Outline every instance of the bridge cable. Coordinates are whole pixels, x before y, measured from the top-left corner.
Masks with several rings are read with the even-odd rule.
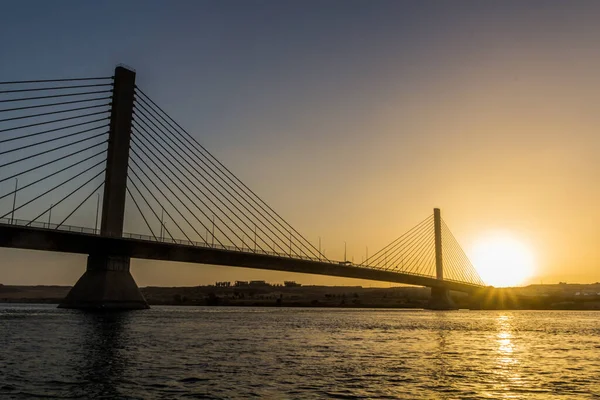
[[[93,131],[103,128],[109,128],[110,124],[102,125],[96,127],[83,130],[68,134],[60,136],[50,139],[38,142],[25,145],[1,152],[0,151],[0,155],[8,154],[16,151],[23,150],[28,148],[35,147],[40,145],[49,143],[70,137],[76,136]]]
[[[88,196],[74,209],[55,227],[55,230],[58,230],[60,226],[62,226],[79,208],[95,193],[104,185],[105,181],[102,181],[94,190],[90,192]]]
[[[366,265],[376,264],[383,257],[394,259],[399,251],[403,251],[407,245],[413,241],[416,236],[425,228],[431,224],[432,216],[430,216],[399,237],[367,259],[365,261]]]
[[[434,243],[435,237],[430,237],[429,232],[425,232],[419,245],[416,247],[414,256],[408,265],[405,269],[405,272],[410,273],[416,273],[416,271],[419,267],[419,261],[423,253],[429,248],[431,243]]]
[[[39,91],[60,90],[66,90],[79,88],[100,87],[113,86],[113,83],[106,83],[104,84],[100,84],[78,85],[67,86],[51,87],[38,88],[16,89],[6,90],[0,91],[0,94],[18,93],[27,92]]]
[[[134,187],[138,192],[148,207],[152,212],[155,217],[156,217],[157,221],[161,222],[161,218],[158,215],[140,190],[135,183],[129,174],[128,175],[129,181]],[[166,231],[173,241],[175,241],[175,239],[168,229],[164,223],[161,223],[162,228]],[[129,171],[131,171],[145,188],[149,191],[149,190],[141,179],[136,175],[134,171],[129,168]],[[158,202],[155,197],[155,201],[160,205],[160,202]],[[163,238],[161,236],[161,242]],[[150,194],[152,195],[151,191]]]
[[[236,191],[228,182],[224,181],[227,185],[235,191],[237,192],[238,196],[235,196],[230,195],[230,197],[232,197],[236,199],[241,205],[249,211],[245,205],[239,200],[238,195],[240,197],[245,200],[244,201],[248,202],[244,196],[240,196],[239,192]],[[196,162],[196,165],[202,169],[207,174],[218,184],[224,189],[226,190],[226,188],[214,178],[215,177],[209,174],[203,167]],[[276,238],[279,241],[286,242],[288,237],[287,234],[291,234],[291,231],[288,230],[285,235],[280,231],[282,230],[277,229],[281,234],[285,236],[285,237],[282,241],[281,237]],[[199,160],[208,168],[213,172],[214,175],[215,171],[210,165],[206,164],[206,162],[197,156],[195,157]],[[262,219],[258,218],[252,213],[252,215],[256,218],[258,222],[263,224],[264,225],[272,232],[270,228],[266,225]],[[155,117],[155,120],[163,126],[163,128],[167,129],[168,131],[172,133],[172,131],[168,128],[160,121]],[[176,138],[177,140],[184,145],[185,148],[189,150],[189,140],[187,145],[177,137]],[[302,253],[303,252],[306,256],[307,255],[304,251],[301,246],[298,246],[298,247]],[[182,148],[174,141],[170,138],[175,145],[180,149]],[[147,110],[141,103],[137,103],[141,105],[142,109]],[[180,137],[181,135],[179,132],[175,130],[175,131]],[[247,203],[249,204],[258,212],[255,207],[253,207],[251,203]],[[163,117],[159,115],[164,121],[168,123]],[[151,121],[155,127],[156,126],[158,128],[155,123]],[[279,244],[277,245],[285,251]],[[212,182],[209,182],[213,188]],[[227,199],[229,199],[229,197],[223,196]],[[171,130],[172,128],[173,130],[172,125],[168,124],[171,126]],[[262,214],[263,219],[264,218],[264,214]],[[148,104],[144,102],[144,104],[148,105]],[[248,193],[244,195],[248,196]],[[222,179],[223,178],[219,176],[219,178],[221,178]],[[230,192],[227,190],[228,194]],[[258,227],[258,224],[255,225]],[[264,233],[264,231],[260,230]],[[315,255],[313,252],[313,256]],[[264,242],[268,243],[267,241]],[[150,105],[149,108],[151,108]],[[222,171],[221,174],[223,174]],[[272,215],[271,218],[273,218]]]
[[[162,161],[160,157],[157,157],[155,153],[148,148],[146,144],[139,142],[144,145],[146,152],[151,154],[155,158],[159,160],[169,171],[172,175],[176,176],[178,175],[173,174],[170,168]],[[176,183],[174,183],[178,190],[184,194],[192,204],[194,204],[207,219],[210,220],[210,217],[201,210],[189,197]],[[141,137],[145,139],[142,135],[132,137],[132,142],[141,150],[143,150],[139,145],[135,139],[137,137]],[[194,194],[202,203],[206,208],[210,210],[210,207],[207,205],[194,193]],[[192,211],[188,209],[188,210],[198,221],[198,218]],[[199,220],[203,227],[208,231],[208,227]],[[166,153],[172,158],[176,158],[170,153]],[[134,132],[139,132],[134,125]],[[153,164],[160,168],[160,166],[156,164],[153,159]],[[207,244],[209,243],[199,234]],[[224,224],[222,225],[228,226],[224,222],[219,219]],[[218,227],[217,229],[226,236]],[[189,191],[193,193],[187,186],[186,187]],[[187,207],[184,203],[184,207],[188,208]],[[181,181],[179,177],[176,178]],[[183,182],[181,183],[186,185]]]
[[[95,167],[106,161],[106,159],[104,159],[81,172],[68,179],[57,185],[51,188],[39,195],[30,200],[25,203],[1,216],[0,217],[1,220],[10,214],[26,206],[47,194],[69,182],[78,177],[89,171]]]
[[[150,169],[163,185],[169,189],[169,190],[186,209],[202,226],[204,228],[208,231],[208,228],[189,208],[171,189],[168,185],[165,184],[162,180],[150,166],[135,152],[135,149],[131,148],[132,152],[143,162],[146,167]],[[166,166],[161,159],[162,158],[157,157],[155,153],[151,151],[152,158],[150,158],[152,162],[156,167],[161,168],[154,160],[154,158],[158,159],[162,164]],[[174,186],[188,198],[188,200],[192,201],[182,189],[166,174],[165,175]],[[203,236],[199,233],[193,225],[180,213],[180,214],[184,219],[192,228],[196,234],[204,240]],[[136,147],[142,150],[134,137],[132,141],[136,146]],[[201,209],[196,206],[205,216],[207,219],[209,218]],[[175,207],[179,213],[178,207],[172,206]],[[168,170],[172,173],[170,169]]]
[[[399,271],[406,272],[411,264],[414,256],[420,245],[426,238],[422,233],[427,232],[431,226],[429,224],[424,226],[412,235],[402,247],[399,247],[389,255],[391,262],[389,266],[385,270],[389,271],[393,269]],[[398,267],[400,262],[400,268]]]
[[[442,260],[444,271],[444,280],[466,280],[462,278],[456,269],[456,263],[452,244],[447,236],[446,232],[443,226],[441,227],[442,233]]]
[[[404,238],[418,228],[423,224],[427,223],[432,216],[430,216],[425,219],[410,229],[375,253],[370,257],[365,260],[365,264],[369,260],[369,264],[376,263],[379,258],[385,254],[389,254],[387,250],[390,246],[394,245],[393,248],[394,248],[401,244],[403,238]],[[391,248],[389,251],[393,251]]]
[[[426,246],[427,250],[419,260],[418,263],[419,267],[417,268],[416,273],[427,276],[427,266],[426,262],[428,254],[427,251],[435,253],[435,234],[431,234],[430,240]]]
[[[448,273],[444,272],[445,279],[450,280],[454,280],[464,282],[470,282],[469,278],[465,276],[456,255],[456,251],[454,245],[452,241],[448,235],[446,228],[442,225],[442,233],[444,265],[444,269],[448,268]]]
[[[288,237],[289,231],[285,234],[275,226],[271,222],[271,225],[275,227],[283,237],[283,240],[274,233],[271,229],[264,221],[264,215],[262,215],[263,219],[259,218],[240,201],[239,196],[235,196],[221,183],[216,178],[212,175],[197,162],[195,162],[196,166],[200,168],[205,174],[200,173],[191,163],[190,165],[196,172],[199,175],[205,177],[207,184],[208,183],[219,193],[221,197],[225,199],[241,213],[242,212],[235,204],[231,199],[235,199],[243,208],[255,218],[258,223],[254,221],[250,218],[247,219],[252,223],[264,234],[271,240],[273,238],[267,234],[259,225],[260,224],[264,225],[277,239],[279,241],[285,243]],[[182,152],[187,153],[173,138],[176,138],[178,142],[183,144],[184,148],[189,147],[178,138],[173,135],[171,131],[167,131],[172,135],[167,136],[172,143]],[[144,111],[148,112],[146,108],[140,103],[137,103],[141,106],[141,110],[138,108],[140,114],[149,120],[149,118],[144,112]],[[239,220],[251,230],[251,228],[243,221],[245,220],[241,218],[225,205],[237,218]],[[214,182],[229,194],[227,197],[222,193],[212,181]],[[215,175],[215,172],[210,166],[200,159],[201,162]],[[168,143],[161,137],[161,140],[175,152],[177,151]],[[145,122],[143,123],[154,132],[156,133],[155,129],[151,127]],[[155,119],[164,129],[168,129],[159,121],[155,117]],[[161,130],[154,122],[150,120],[150,122],[157,129]],[[299,247],[299,250],[307,256],[311,257],[310,256]],[[285,252],[286,250],[278,243],[278,247]],[[202,184],[206,189],[206,187],[200,180],[196,178],[200,184]],[[229,183],[225,182],[231,189],[235,191]],[[261,213],[249,203],[256,212]],[[209,176],[212,180],[210,182],[206,177]],[[264,240],[263,241],[268,245],[268,241]],[[189,175],[195,176],[193,173]],[[251,234],[247,236],[252,237]],[[219,196],[214,196],[217,198]],[[273,252],[275,250],[272,248]],[[211,190],[207,188],[207,190]],[[213,195],[215,194],[211,192]],[[246,202],[248,201],[244,199]],[[299,255],[298,253],[295,254]],[[189,164],[189,158],[188,161]]]
[[[6,139],[0,140],[0,144],[5,143],[12,141],[19,140],[27,138],[41,135],[71,128],[108,120],[111,118],[109,117],[106,117],[93,120],[61,127],[33,133]]]
[[[192,182],[188,175],[193,175],[190,171],[186,169],[187,175],[185,174],[171,161],[171,165],[176,168],[180,175],[185,176],[187,180],[215,206],[222,213],[231,220],[226,213],[224,213],[220,207],[205,194],[205,192]],[[178,175],[173,173],[171,169],[161,161],[172,175],[177,177],[178,180],[186,187],[187,191],[193,193],[196,198],[202,203],[202,205],[212,212],[209,206],[192,190],[184,183]],[[140,126],[141,129],[147,132],[154,142],[158,144],[162,149],[170,158],[178,160],[178,163],[182,164],[180,160],[181,156],[176,154],[174,155],[161,144],[150,134],[146,131],[144,127]],[[134,131],[157,151],[160,153],[160,150],[142,133],[134,125]],[[215,215],[223,225],[227,227],[237,238],[243,241],[221,218],[220,216],[213,212],[213,215]],[[210,221],[210,217],[195,204],[184,191],[179,188],[182,193],[191,201],[206,218]],[[150,150],[145,143],[142,143],[148,151],[156,158],[154,151]],[[203,185],[204,188],[210,192],[210,190]],[[219,229],[219,231],[226,236],[224,232]],[[237,228],[244,232],[241,228]]]
[[[155,240],[158,241],[158,239],[154,233],[144,214],[141,209],[130,190],[128,186],[127,185],[126,190],[133,202],[143,219],[151,233]]]
[[[449,255],[451,254],[450,258],[447,258],[443,261],[447,261],[443,264],[444,266],[444,280],[452,280],[462,282],[469,282],[470,280],[464,276],[462,272],[460,267],[453,258],[454,254],[451,253],[451,247],[447,246],[444,248],[448,251],[444,252]]]
[[[464,267],[469,273],[473,274],[474,279],[476,284],[485,285],[485,284],[477,272],[475,268],[464,252],[464,251],[460,246],[451,231],[446,224],[442,218],[442,224],[446,229],[448,233],[457,247],[459,255],[463,261]]]
[[[3,164],[0,164],[0,168],[10,165],[14,164],[33,158],[52,152],[75,145],[107,134],[109,132],[105,132],[86,138],[82,139],[63,145],[46,150],[35,154],[24,157],[20,159],[7,162]],[[108,140],[104,141],[108,143]]]
[[[133,157],[131,160],[135,165],[142,173],[157,189],[161,194],[177,212],[184,220],[187,224],[191,226],[194,231],[201,237],[202,237],[193,226],[181,212],[162,191],[158,186],[146,173],[137,163]],[[132,147],[131,149],[134,155],[135,154],[153,173],[168,190],[176,197],[179,202],[182,202],[179,198],[158,176],[155,171],[148,166],[135,151]],[[171,218],[178,228],[186,238],[189,242],[193,242],[186,233],[168,213],[166,214]],[[135,175],[135,171],[131,170],[133,171]],[[160,202],[157,203],[161,204]]]
[[[39,218],[48,212],[49,212],[50,209],[55,207],[60,204],[69,197],[76,192],[106,171],[106,168],[105,168],[99,172],[94,176],[92,177],[77,188],[72,191],[67,195],[47,209],[25,225],[26,227],[29,226]],[[13,210],[16,211],[17,209]],[[5,217],[0,217],[3,218]]]
[[[395,263],[397,260],[399,254],[405,250],[406,246],[416,239],[421,231],[427,227],[427,222],[425,219],[425,224],[422,223],[414,227],[404,235],[401,241],[398,241],[386,251],[379,250],[374,258],[373,256],[366,259],[361,265],[363,265],[380,269],[389,270],[395,268]],[[380,266],[383,261],[384,265]],[[389,247],[389,245],[385,247]]]
[[[211,158],[208,160],[220,170],[221,174],[234,184],[237,188],[241,189],[240,185],[247,190],[242,192],[265,212],[267,212],[263,205],[273,213],[277,218],[267,213],[270,217],[282,227],[287,226],[286,230],[292,231],[303,241],[308,244],[309,248],[312,248],[311,253],[315,254],[312,250],[316,251],[320,258],[329,261],[325,256],[316,249],[314,245],[300,234],[284,219],[265,202],[249,188],[236,176],[195,139],[192,135],[184,129],[153,101],[138,87],[136,87],[136,93],[140,93],[143,97],[153,104],[156,109],[160,110],[159,117],[165,121],[174,130],[178,132],[170,122],[174,124],[192,140],[186,139],[188,143],[197,149],[200,148]],[[163,115],[167,118],[166,120]],[[248,193],[252,195],[251,197]]]
[[[391,253],[392,264],[385,270],[391,270],[395,265],[395,269],[404,272],[409,272],[417,252],[420,247],[427,239],[426,234],[432,229],[433,221],[432,221],[427,225],[423,226],[419,231],[414,233],[406,242],[403,247],[400,247]],[[398,262],[401,262],[401,268],[398,268]]]
[[[18,188],[1,196],[0,195],[0,200],[8,196],[13,195],[27,188],[47,179],[58,174],[74,167],[80,164],[106,152],[106,149],[93,155],[81,160],[74,163],[57,171],[53,172],[26,185]]]
[[[391,258],[391,266],[396,265],[396,269],[399,258],[402,262],[402,266],[401,270],[405,270],[406,267],[404,261],[406,255],[410,254],[413,247],[408,247],[413,245],[416,241],[418,243],[422,233],[431,229],[433,222],[433,218],[428,218],[425,224],[420,224],[421,226],[416,230],[412,232],[411,236],[406,237],[405,241],[399,243],[394,250],[389,251],[388,257]],[[387,268],[390,269],[391,267]]]
[[[418,262],[419,267],[417,269],[414,274],[422,276],[429,277],[435,276],[430,273],[430,267],[429,262],[431,258],[432,253],[435,254],[435,235],[430,240],[430,241],[426,246],[425,250]]]
[[[449,280],[455,280],[467,282],[469,281],[462,273],[461,269],[456,267],[458,265],[455,258],[455,255],[451,246],[448,242],[444,241],[445,244],[443,250],[444,279]]]
[[[426,271],[426,275],[429,276],[435,276],[436,272],[436,256],[435,245],[431,252],[429,257],[427,260],[427,264],[428,266]]]
[[[40,100],[60,98],[90,95],[112,93],[114,89],[109,89],[107,90],[93,91],[73,93],[65,93],[49,95],[42,96],[24,97],[17,98],[5,99],[0,100],[0,103],[7,103],[28,101],[35,100]]]
[[[397,264],[400,259],[402,266],[401,271],[405,273],[412,273],[413,268],[417,266],[419,254],[419,251],[423,249],[428,247],[428,242],[429,238],[427,234],[432,228],[433,225],[429,225],[421,236],[417,236],[401,250],[394,260],[394,264],[398,265]]]
[[[251,238],[252,238],[252,235],[247,233],[234,222],[219,206],[196,185],[192,181],[189,177],[190,176],[196,177],[196,175],[190,172],[188,168],[184,166],[180,160],[184,157],[178,156],[180,157],[172,157],[178,161],[178,163],[186,170],[187,174],[182,173],[182,172],[178,167],[174,165],[180,174],[186,177],[195,188],[205,195],[206,198],[214,205],[218,208],[220,212],[224,214],[239,229]],[[217,196],[206,186],[203,182],[196,178],[197,181],[223,205],[227,208],[227,210],[231,213],[250,230],[252,234],[252,228],[246,223],[244,219],[239,217],[239,215],[232,210]],[[221,196],[223,198],[228,199],[230,204],[239,212],[242,213],[240,209],[211,182],[207,181]],[[140,128],[146,132],[163,150],[169,154],[172,154],[149,133],[144,127],[140,126]],[[271,250],[275,251],[275,249],[269,246],[269,243],[264,240],[263,241]],[[173,152],[176,152],[169,144],[165,142]],[[255,224],[259,228],[262,234],[266,234],[263,230]],[[278,245],[281,250],[285,252],[285,250],[282,246]],[[195,168],[194,169],[198,175],[202,175]],[[254,244],[258,246],[258,244],[252,239],[251,240]],[[139,133],[144,137],[145,137],[140,131]],[[230,192],[228,192],[231,197],[233,197]],[[154,145],[152,146],[158,151]],[[270,240],[272,238],[267,235]],[[276,239],[281,240],[281,237]],[[265,251],[264,250],[261,246],[261,250]],[[161,139],[163,142],[164,140],[162,137]],[[150,126],[149,129],[153,129]],[[189,186],[187,189],[189,190]]]
[[[35,80],[13,81],[6,81],[0,82],[0,85],[22,84],[39,83],[65,82],[70,81],[78,81],[105,80],[112,79],[115,77],[111,76],[112,77],[102,77],[80,78],[75,78],[57,79]]]
[[[442,219],[442,224],[445,228],[455,246],[459,257],[461,258],[463,263],[463,267],[467,273],[471,276],[472,282],[476,284],[483,284],[483,282],[476,271],[476,270],[464,252],[456,239],[449,228]]]
[[[5,109],[0,109],[0,113],[5,112],[11,112],[37,108],[52,107],[73,104],[78,104],[86,102],[98,101],[105,100],[109,100],[113,97],[110,96],[106,97],[96,98],[77,100],[61,102],[56,103],[42,104],[27,106]]]
[[[418,246],[415,247],[414,254],[406,265],[408,265],[404,269],[403,273],[413,274],[417,274],[417,270],[419,266],[419,260],[422,254],[430,248],[429,244],[431,240],[428,236],[424,236]]]
[[[133,157],[131,160],[134,164],[149,181],[156,187],[159,192],[183,219],[187,224],[191,226],[194,231],[201,237],[202,236],[194,227],[174,204],[170,200],[159,187],[146,173],[137,163]],[[195,242],[191,240],[191,239],[172,216],[167,212],[168,217],[172,220],[177,227],[182,233],[184,235],[188,242]],[[139,155],[131,148],[134,154],[158,177],[153,169],[147,166],[147,165]],[[158,178],[163,185],[181,202],[181,200],[173,192],[160,178]],[[162,203],[158,202],[161,207],[165,212],[167,211],[163,205],[162,207]],[[134,170],[131,171],[135,174]],[[139,176],[135,176],[139,179]]]
[[[2,119],[0,119],[0,123],[5,122],[17,120],[33,118],[70,112],[79,111],[98,108],[103,107],[108,107],[112,104],[101,104],[82,107],[70,109],[53,111],[49,112],[13,117]]]
[[[217,185],[221,186],[230,196],[226,196],[210,181],[206,180],[206,182],[212,186],[218,192],[221,197],[215,195],[210,189],[206,187],[203,182],[198,179],[195,174],[191,173],[188,168],[183,165],[179,159],[184,158],[180,156],[176,158],[181,166],[187,171],[188,175],[194,176],[199,183],[207,190],[237,218],[241,222],[253,233],[251,227],[245,222],[244,218],[240,218],[239,215],[234,212],[225,204],[221,198],[227,199],[231,205],[237,210],[244,215],[240,209],[231,201],[231,198],[237,198],[234,196],[207,171],[201,166],[196,163],[196,165],[200,167],[206,174],[201,174],[194,166],[189,163],[189,159],[187,160],[189,165],[195,170],[197,175],[205,176],[208,175],[215,181]],[[168,150],[164,148],[164,146],[157,141],[144,127],[140,126],[156,143],[160,145],[163,150],[168,152]],[[282,241],[281,237],[277,237],[263,221],[252,214],[256,219],[260,223],[261,222],[274,234],[278,241]],[[266,234],[258,224],[254,221],[249,218],[247,219],[252,223],[259,229],[260,229],[261,233]],[[161,137],[161,141],[163,141],[173,152],[178,153],[175,149]],[[209,197],[192,182],[192,184],[206,196],[208,200],[215,204]],[[268,241],[263,239],[264,243],[271,248],[271,250],[275,251],[275,249],[269,245]],[[172,142],[174,144],[182,151],[181,147],[170,138],[169,138]],[[144,122],[145,125],[155,133],[157,132],[151,127]],[[286,251],[278,242],[278,247],[284,252]],[[246,208],[238,199],[238,201],[247,211],[251,213],[252,212]],[[287,241],[287,237],[283,238],[283,242]],[[267,235],[268,239],[270,240],[273,238]],[[245,231],[238,227],[243,233]],[[247,236],[252,237],[252,234]],[[187,179],[191,181],[186,175]],[[181,173],[179,169],[177,170]],[[226,215],[225,213],[222,214]]]
[[[19,176],[46,166],[65,159],[81,153],[83,152],[102,145],[108,143],[105,141],[87,147],[73,153],[69,153],[54,160],[38,165],[21,172],[17,173],[5,178],[0,179],[0,183],[1,183]],[[100,152],[99,154],[106,152],[106,149]]]
[[[422,234],[430,230],[433,223],[431,219],[427,224],[423,225],[403,242],[395,249],[389,252],[388,259],[392,261],[385,270],[389,271],[393,269],[404,272],[406,272],[408,268],[416,250],[424,237]]]
[[[157,157],[153,150],[149,149],[146,144],[142,143],[147,151],[155,158],[159,160],[164,167],[166,167],[170,174],[176,177],[185,187],[187,191],[193,193],[196,197],[204,206],[210,210],[210,207],[185,184],[177,174],[174,174],[170,167],[165,164],[162,159]],[[179,190],[185,195],[188,200],[193,203],[203,215],[210,221],[210,218],[201,208],[196,205],[194,201],[190,198],[184,190],[183,190],[174,182],[169,178],[170,181],[174,183]],[[210,202],[217,207],[221,213],[222,213],[239,229],[244,232],[227,214],[223,212],[219,206],[206,196]],[[220,216],[214,214],[218,218],[220,222],[228,228],[237,238],[244,242],[244,240],[222,220]],[[204,228],[208,231],[208,226],[207,228],[184,203],[184,207],[202,224]],[[158,151],[161,152],[140,133],[139,135],[151,145]],[[171,162],[171,163],[178,171],[182,175],[188,177],[180,171],[178,167]],[[204,194],[198,187],[194,185],[200,192]],[[219,229],[219,231],[227,237],[224,232]],[[167,151],[167,154],[171,156],[172,154]],[[155,165],[159,167],[156,163],[152,160]],[[173,157],[174,159],[178,159],[177,157]],[[134,126],[134,130],[138,131],[137,130]],[[261,246],[261,250],[264,251],[264,250]],[[231,210],[228,211],[232,212]],[[230,240],[229,238],[226,239]]]
[[[110,110],[101,111],[82,115],[78,115],[59,119],[30,124],[17,127],[7,128],[0,130],[0,133],[17,130],[31,127],[51,124],[59,122],[92,116],[103,114],[110,112]]]
[[[444,255],[448,256],[451,264],[455,265],[455,275],[456,273],[455,280],[461,280],[464,282],[473,282],[473,277],[461,266],[461,262],[457,253],[454,243],[451,241],[449,236],[445,227],[443,227],[444,241],[446,245],[444,248],[445,250]]]
[[[176,221],[169,213],[161,204],[154,194],[147,186],[144,182],[137,174],[130,164],[129,169],[146,190],[152,197],[159,206],[161,206],[163,213],[166,212],[167,216],[173,221],[175,225],[179,230],[183,232],[179,225],[178,225]],[[161,224],[162,228],[168,233],[174,243],[176,243],[178,239],[175,238],[166,227],[166,223],[162,221],[154,211],[152,207],[150,207],[156,217]],[[139,190],[134,183],[134,187]],[[129,180],[132,182],[133,184],[133,180]]]
[[[418,228],[427,223],[432,219],[433,215],[432,214],[420,222],[391,242],[379,250],[370,257],[369,258],[370,260],[375,261],[375,257],[380,253],[384,253],[388,248],[396,243],[401,244],[403,239],[408,235],[412,233]],[[389,251],[393,251],[391,248]]]

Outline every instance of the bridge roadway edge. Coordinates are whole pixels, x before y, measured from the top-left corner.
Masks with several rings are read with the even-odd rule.
[[[120,257],[194,263],[313,274],[405,284],[445,289],[471,294],[479,292],[483,287],[463,283],[389,271],[358,267],[325,262],[227,250],[127,238],[105,237],[92,234],[9,225],[0,225],[0,247],[82,254],[110,254],[116,257]]]

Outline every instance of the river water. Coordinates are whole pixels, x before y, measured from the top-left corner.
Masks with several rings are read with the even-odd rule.
[[[169,307],[154,307],[150,310],[111,314],[88,314],[71,310],[60,310],[48,305],[0,305],[0,399],[14,399],[42,397],[95,399],[106,398],[160,399],[211,398],[316,399],[320,398],[483,399],[585,399],[600,398],[600,314],[596,312],[552,311],[465,311],[443,312],[412,310]]]

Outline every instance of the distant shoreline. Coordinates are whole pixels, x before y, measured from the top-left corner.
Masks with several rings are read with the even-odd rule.
[[[361,308],[402,309],[420,309],[427,308],[431,290],[421,287],[364,288],[359,286],[308,286],[288,287],[266,284],[261,286],[234,287],[204,286],[182,287],[144,287],[140,289],[150,306],[164,305],[183,306],[231,306],[235,307],[338,308],[357,309]],[[469,309],[528,310],[600,310],[600,284],[579,285],[556,284],[558,285],[533,285],[523,288],[496,289],[493,298],[477,299],[458,293],[453,293],[454,301],[459,308]],[[25,304],[58,304],[70,290],[71,286],[32,286],[0,285],[0,303]]]

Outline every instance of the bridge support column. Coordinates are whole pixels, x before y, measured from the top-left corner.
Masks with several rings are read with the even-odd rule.
[[[110,237],[122,237],[123,227],[132,117],[133,113],[135,85],[135,72],[122,67],[116,67],[115,72],[105,178],[100,235]],[[64,308],[89,309],[95,310],[108,309],[128,310],[149,308],[130,272],[130,258],[111,254],[110,249],[98,249],[98,253],[88,255],[87,270],[71,290],[59,307]]]
[[[451,297],[449,289],[443,288],[431,288],[431,297],[427,308],[434,310],[454,310],[458,309]]]
[[[130,261],[129,257],[109,256],[103,254],[99,255],[88,255],[87,269],[59,306],[59,308],[69,308],[93,310],[122,310],[145,309],[149,307],[131,274],[129,268]]]
[[[443,282],[443,251],[442,244],[441,221],[441,213],[440,209],[436,208],[434,210],[434,223],[435,245],[436,273],[436,279]],[[447,288],[443,287],[433,287],[431,290],[431,296],[428,308],[436,310],[452,310],[457,309],[450,295],[450,292]]]

